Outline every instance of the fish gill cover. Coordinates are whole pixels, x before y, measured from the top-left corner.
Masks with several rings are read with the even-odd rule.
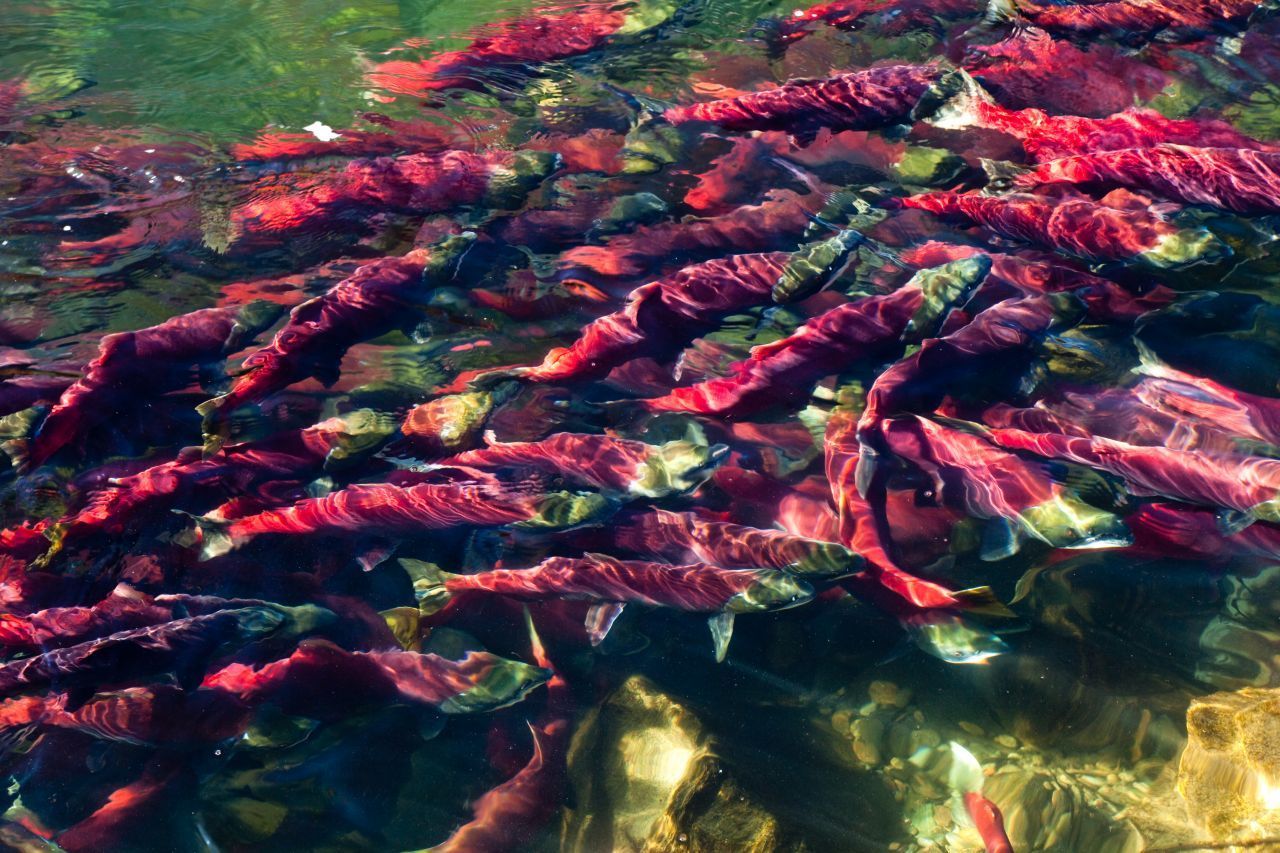
[[[196,4],[187,10],[34,2],[0,24],[14,74],[0,83],[0,845],[17,850],[867,851],[1182,850],[1280,845],[1280,785],[1280,261],[1280,19],[1264,1],[837,0],[799,7],[695,0],[589,1],[518,9],[402,4],[394,27],[383,4]],[[190,67],[158,86],[146,15]],[[312,64],[300,44],[341,45]],[[136,67],[117,52],[139,38]]]

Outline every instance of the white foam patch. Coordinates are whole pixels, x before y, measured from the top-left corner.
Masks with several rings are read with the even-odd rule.
[[[319,121],[316,121],[311,124],[304,127],[303,129],[309,132],[322,142],[331,142],[341,138],[341,134],[337,133],[329,126]]]

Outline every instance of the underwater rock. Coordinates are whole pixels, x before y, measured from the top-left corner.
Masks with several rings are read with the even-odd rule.
[[[677,849],[700,853],[778,853],[810,849],[737,782],[717,754],[717,745],[693,711],[663,693],[642,676],[632,676],[584,719],[569,750],[568,767],[577,805],[566,821],[561,850],[585,853],[603,850],[665,851]]]
[[[1192,819],[1207,830],[1215,840],[1275,835],[1280,825],[1280,690],[1247,689],[1217,693],[1193,701],[1187,712],[1188,745],[1179,761],[1178,789]]]
[[[1136,853],[1143,848],[1142,836],[1129,821],[1117,819],[1092,807],[1083,788],[1076,786],[1068,775],[1045,770],[1009,767],[994,774],[985,783],[982,792],[1002,810],[1006,830],[1016,850],[1050,850],[1091,851],[1095,853]]]
[[[1238,689],[1248,687],[1267,688],[1280,686],[1280,631],[1276,630],[1277,595],[1280,591],[1280,567],[1272,566],[1251,577],[1229,575],[1223,579],[1224,594],[1220,613],[1206,624],[1199,638],[1199,651],[1195,673],[1198,679],[1221,689]]]

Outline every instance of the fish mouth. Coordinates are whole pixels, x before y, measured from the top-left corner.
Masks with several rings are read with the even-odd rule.
[[[1099,534],[1082,538],[1074,542],[1058,546],[1070,550],[1096,550],[1128,547],[1133,545],[1134,539],[1131,534]]]

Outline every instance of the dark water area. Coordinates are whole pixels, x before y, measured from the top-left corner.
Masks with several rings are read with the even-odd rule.
[[[25,851],[957,851],[1280,850],[1280,147],[1280,16],[1254,0],[976,3],[971,0],[834,0],[817,6],[666,0],[568,5],[372,0],[194,0],[184,3],[35,0],[7,5],[0,29],[0,848]]]

